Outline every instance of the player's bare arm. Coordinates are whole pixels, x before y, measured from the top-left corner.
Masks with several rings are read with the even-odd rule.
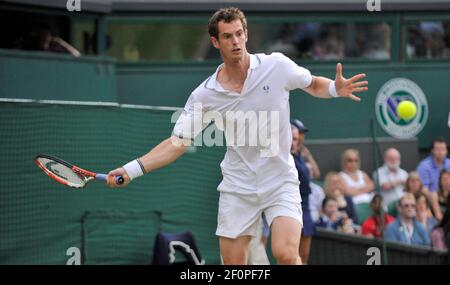
[[[358,102],[362,100],[359,97],[355,96],[354,93],[363,92],[368,90],[368,81],[359,81],[364,78],[365,78],[366,74],[358,74],[348,79],[344,78],[342,74],[342,64],[338,63],[336,67],[336,76],[334,82],[334,87],[336,92],[339,97],[343,97],[351,99]],[[310,86],[304,89],[307,92],[313,96],[321,98],[331,98],[336,96],[330,96],[330,85],[333,81],[325,77],[317,76],[313,76],[312,82]]]
[[[185,153],[189,144],[184,140],[179,139],[178,137],[173,136],[163,141],[149,152],[143,156],[138,159],[139,162],[142,166],[142,172],[147,173],[154,170],[165,166],[171,163]],[[108,186],[113,187],[122,187],[128,184],[131,180],[129,174],[122,166],[108,173],[108,178],[107,182]],[[120,185],[117,185],[114,180],[114,176],[122,176],[124,179],[124,183]]]

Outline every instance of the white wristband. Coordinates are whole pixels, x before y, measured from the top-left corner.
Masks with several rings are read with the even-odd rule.
[[[145,174],[145,170],[143,166],[138,159],[136,159],[124,165],[123,167],[127,173],[130,178],[130,180],[132,180]]]
[[[335,86],[335,81],[332,81],[329,85],[328,91],[330,96],[336,98],[340,96],[337,93]]]

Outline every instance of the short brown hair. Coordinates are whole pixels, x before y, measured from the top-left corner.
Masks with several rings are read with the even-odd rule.
[[[447,144],[446,140],[442,137],[435,137],[437,138],[433,139],[431,146],[431,149],[434,149],[436,143],[444,143],[447,147]]]
[[[208,25],[208,31],[210,36],[215,38],[218,39],[218,24],[220,21],[224,21],[225,23],[229,23],[233,21],[238,19],[241,21],[244,31],[248,30],[247,29],[247,22],[244,14],[240,9],[233,7],[229,7],[227,8],[223,8],[215,12],[209,20]]]

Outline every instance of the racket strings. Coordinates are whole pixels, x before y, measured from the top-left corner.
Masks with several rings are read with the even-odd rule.
[[[57,181],[60,179],[63,184],[67,184],[76,187],[83,187],[89,179],[73,171],[71,167],[50,159],[42,157],[39,157],[37,160],[46,171],[45,172],[51,176],[50,174],[52,174],[58,178]]]

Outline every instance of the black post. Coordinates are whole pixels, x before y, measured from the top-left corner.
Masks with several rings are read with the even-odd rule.
[[[373,145],[373,160],[375,172],[374,179],[375,177],[376,192],[381,195],[381,186],[379,182],[379,175],[377,170],[379,166],[379,159],[381,156],[381,151],[378,143],[376,139],[375,130],[375,125],[374,120],[372,117],[370,120],[370,129]],[[381,232],[383,262],[384,265],[388,265],[388,260],[387,251],[384,232],[385,232],[384,217],[385,212],[382,206],[380,210]]]

